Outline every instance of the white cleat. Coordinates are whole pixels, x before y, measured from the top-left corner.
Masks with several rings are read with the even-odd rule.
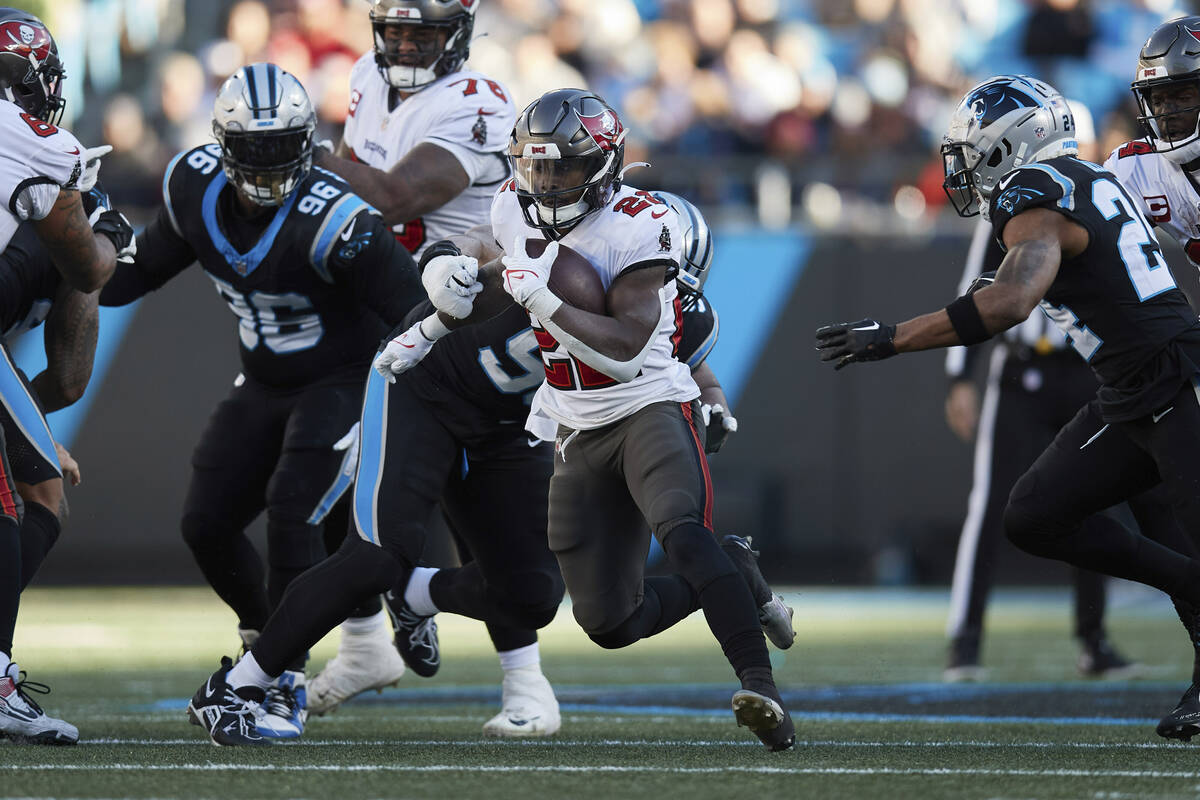
[[[349,635],[343,630],[338,652],[307,685],[308,714],[320,716],[336,710],[343,702],[368,690],[382,691],[385,687],[397,685],[405,670],[404,661],[391,642],[380,629],[368,635]]]
[[[765,635],[778,649],[787,649],[791,647],[796,637],[793,625],[794,609],[786,604],[781,595],[777,594],[772,594],[771,600],[758,609],[758,613],[760,624]]]
[[[48,716],[27,694],[27,690],[48,694],[50,689],[43,684],[25,680],[16,663],[10,662],[6,671],[0,678],[0,739],[6,738],[19,743],[62,745],[72,745],[78,742],[78,731],[76,727],[62,720]]]
[[[540,737],[554,735],[561,728],[561,719],[558,702],[551,686],[537,664],[506,671],[503,682],[502,711],[482,726],[484,735],[490,737]]]

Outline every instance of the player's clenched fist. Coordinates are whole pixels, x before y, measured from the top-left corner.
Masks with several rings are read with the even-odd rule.
[[[436,340],[426,336],[421,330],[422,320],[391,340],[377,355],[372,364],[373,368],[390,383],[394,383],[396,375],[407,371],[421,361],[428,353]]]
[[[429,260],[422,273],[422,283],[435,308],[456,319],[466,318],[471,312],[475,295],[482,291],[482,284],[477,281],[478,263],[474,257],[448,254],[437,256]]]
[[[515,301],[541,320],[548,320],[563,302],[548,287],[551,270],[559,250],[559,244],[556,240],[547,244],[542,254],[536,258],[527,255],[526,247],[527,237],[520,234],[502,259],[504,270],[503,288]]]
[[[837,361],[834,369],[840,369],[850,363],[885,359],[898,354],[893,342],[897,327],[883,324],[871,319],[866,319],[851,323],[841,323],[820,328],[816,332],[816,347],[822,362]]]

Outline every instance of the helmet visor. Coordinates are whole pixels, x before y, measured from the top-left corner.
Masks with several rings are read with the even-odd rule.
[[[981,154],[970,145],[964,142],[945,142],[941,149],[945,175],[943,188],[956,212],[959,216],[966,217],[974,216],[980,212],[979,206],[980,198],[976,188],[973,167],[970,165],[978,164]]]
[[[519,192],[537,198],[538,202],[549,207],[568,205],[579,201],[589,184],[596,180],[604,164],[604,159],[589,155],[579,157],[547,158],[511,157],[513,171]]]

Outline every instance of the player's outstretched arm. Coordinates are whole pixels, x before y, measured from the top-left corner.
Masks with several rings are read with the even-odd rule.
[[[835,361],[838,369],[856,361],[880,360],[902,352],[911,352],[963,344],[975,344],[1025,321],[1052,284],[1064,257],[1072,257],[1086,250],[1088,239],[1087,230],[1057,212],[1042,208],[1033,208],[1016,215],[1005,225],[1004,236],[1007,253],[992,284],[958,298],[945,308],[892,326],[882,324],[872,319],[827,326],[816,331],[817,347],[822,361]]]
[[[55,265],[73,287],[84,292],[92,292],[102,287],[113,273],[118,256],[133,245],[133,230],[119,213],[114,211],[103,212],[95,223],[96,230],[85,215],[79,191],[62,189],[46,217],[32,221],[40,239],[46,247]]]
[[[62,283],[44,325],[44,342],[47,364],[46,369],[34,377],[31,382],[46,413],[69,406],[81,398],[90,380],[98,337],[98,292],[82,293]]]
[[[133,302],[151,291],[158,289],[170,279],[196,261],[195,253],[191,246],[176,232],[165,207],[160,207],[158,214],[143,231],[139,238],[138,250],[134,259],[118,263],[116,271],[101,292],[99,300],[101,306],[121,306]]]
[[[350,153],[343,140],[335,156],[322,149],[317,151],[317,164],[338,174],[348,182],[358,195],[380,211],[386,224],[390,226],[404,223],[440,208],[470,186],[470,178],[456,157],[446,149],[429,142],[420,143],[386,172],[349,158]]]

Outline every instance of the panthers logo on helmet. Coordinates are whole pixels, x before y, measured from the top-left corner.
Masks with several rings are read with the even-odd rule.
[[[604,151],[611,151],[621,144],[625,138],[626,132],[616,114],[609,109],[605,109],[600,114],[589,116],[577,114],[578,118],[593,140]]]
[[[1039,104],[1033,97],[1009,84],[994,83],[980,89],[969,101],[977,125],[981,128],[986,127],[1012,111],[1024,108],[1036,108]]]

